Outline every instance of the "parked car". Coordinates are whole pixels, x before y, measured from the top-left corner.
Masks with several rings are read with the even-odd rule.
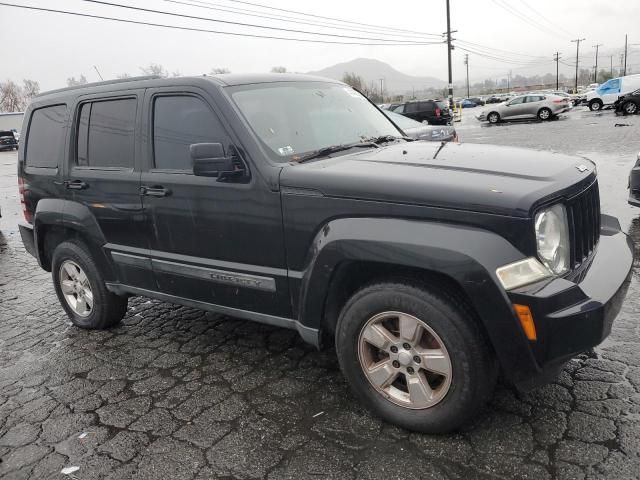
[[[478,105],[471,100],[469,99],[464,99],[457,103],[463,108],[473,108],[477,106]]]
[[[122,79],[57,90],[36,96],[24,115],[25,147],[18,151],[19,188],[24,217],[19,229],[25,248],[50,273],[60,303],[74,326],[100,330],[118,324],[127,311],[127,297],[138,295],[292,329],[317,348],[333,344],[344,376],[361,402],[385,420],[408,429],[434,433],[454,430],[476,414],[491,395],[499,369],[506,381],[527,389],[544,381],[572,357],[598,344],[608,335],[625,295],[633,261],[633,245],[613,216],[601,215],[596,166],[584,158],[501,146],[410,141],[375,105],[351,87],[333,80],[295,74],[223,75],[209,77]]]
[[[640,153],[638,153],[635,164],[630,173],[628,183],[629,194],[628,199],[628,203],[631,205],[640,207]]]
[[[469,100],[475,104],[476,105],[483,106],[487,103],[484,100],[478,97],[471,97],[466,100]]]
[[[450,124],[453,118],[448,105],[446,101],[438,100],[420,100],[418,101],[410,101],[395,107],[391,111],[398,113],[413,119],[419,122],[427,121],[431,125],[443,125]]]
[[[639,89],[629,94],[620,96],[618,100],[614,104],[616,113],[631,114],[635,114],[640,112],[640,89]]]
[[[485,104],[490,104],[501,103],[503,100],[504,102],[503,98],[495,96],[491,96],[486,100]]]
[[[536,118],[543,120],[549,120],[561,113],[568,111],[571,107],[567,98],[560,97],[552,95],[539,95],[525,95],[517,96],[506,102],[483,109],[476,117],[479,121],[487,121],[494,124],[504,120],[510,120]]]
[[[407,136],[416,140],[437,141],[454,141],[458,139],[456,131],[454,127],[450,125],[438,126],[430,126],[426,124],[418,122],[397,113],[385,110],[384,112],[387,117],[399,127],[400,127]]]
[[[13,131],[9,130],[0,131],[0,150],[14,150],[12,149],[18,150],[18,142],[15,137]]]
[[[591,91],[586,94],[586,101],[591,111],[598,111],[607,105],[613,105],[616,100],[621,96],[634,91],[640,88],[640,74],[635,74],[609,79],[594,90]]]

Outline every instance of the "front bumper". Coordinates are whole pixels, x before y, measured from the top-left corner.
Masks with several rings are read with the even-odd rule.
[[[579,268],[564,278],[560,278],[508,292],[508,296],[512,304],[528,305],[533,315],[538,337],[536,341],[530,343],[538,374],[533,376],[519,376],[517,372],[513,372],[512,379],[517,386],[527,389],[546,381],[548,374],[558,371],[568,359],[601,343],[610,333],[614,319],[619,313],[629,285],[634,253],[633,241],[623,233],[616,218],[606,215],[601,215],[601,236],[593,256]]]
[[[640,165],[637,164],[640,163],[640,153],[639,157],[635,165],[630,172],[628,184],[629,192],[628,203],[631,205],[640,207]]]

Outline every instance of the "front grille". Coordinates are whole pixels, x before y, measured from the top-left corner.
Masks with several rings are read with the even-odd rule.
[[[599,189],[597,181],[596,181],[582,192],[569,200],[567,203],[567,210],[570,239],[570,263],[573,269],[577,268],[581,264],[588,258],[594,250],[598,242],[600,234],[600,208]]]

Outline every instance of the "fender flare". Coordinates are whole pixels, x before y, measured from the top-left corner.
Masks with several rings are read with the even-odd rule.
[[[41,267],[47,270],[51,269],[46,267],[44,237],[43,232],[52,227],[58,227],[76,232],[83,240],[87,246],[94,260],[108,281],[115,279],[112,263],[102,247],[106,244],[104,235],[95,217],[85,205],[70,200],[54,199],[43,199],[38,202],[34,217],[34,243],[36,247],[37,259]]]
[[[501,364],[514,366],[534,374],[539,368],[505,291],[500,284],[495,273],[497,267],[520,260],[526,256],[504,238],[492,232],[468,226],[436,222],[383,218],[343,218],[328,222],[317,234],[313,241],[302,277],[299,300],[299,320],[306,327],[323,329],[325,302],[331,287],[332,275],[341,263],[347,261],[379,262],[384,264],[415,268],[444,275],[457,283],[467,296],[478,315]]]

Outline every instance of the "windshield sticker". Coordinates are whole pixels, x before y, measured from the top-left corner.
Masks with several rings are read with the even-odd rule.
[[[357,92],[357,91],[352,88],[348,87],[344,87],[344,91],[345,91],[351,96],[355,98],[358,98],[363,99],[364,97]]]
[[[294,149],[290,146],[284,146],[286,147],[282,147],[278,148],[278,152],[280,156],[286,156],[291,155],[294,153]]]

